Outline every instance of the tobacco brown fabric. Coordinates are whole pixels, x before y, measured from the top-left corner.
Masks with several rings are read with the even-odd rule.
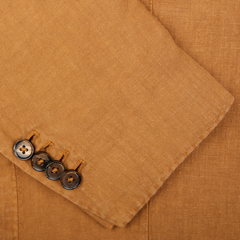
[[[230,188],[229,173],[236,177],[237,167],[236,143],[239,143],[237,112],[233,105],[228,115],[210,135],[172,175],[168,181],[145,207],[141,209],[175,169],[220,122],[232,104],[233,98],[226,88],[237,98],[237,80],[229,81],[233,73],[229,69],[236,69],[238,62],[237,48],[239,41],[239,32],[235,26],[239,21],[237,7],[230,21],[216,22],[212,20],[219,17],[215,7],[222,9],[225,3],[212,3],[209,12],[213,11],[204,23],[203,15],[195,12],[199,8],[185,0],[176,6],[174,1],[145,2],[149,12],[137,1],[87,2],[62,1],[40,2],[35,1],[15,3],[1,3],[2,16],[1,21],[1,70],[3,81],[1,88],[1,151],[5,156],[1,156],[5,171],[17,176],[18,206],[12,202],[13,211],[18,210],[18,220],[11,219],[12,225],[4,221],[7,215],[3,212],[2,222],[15,230],[17,225],[20,239],[31,239],[36,235],[45,240],[49,235],[53,239],[66,239],[69,235],[73,238],[100,239],[211,239],[219,238],[237,239],[239,228],[238,215],[231,211],[235,207],[239,211],[236,184]],[[83,181],[79,188],[71,192],[62,189],[59,183],[51,182],[41,174],[32,170],[29,162],[22,162],[13,156],[12,147],[15,141],[26,136],[31,130],[37,130],[41,136],[35,141],[38,149],[50,139],[55,145],[49,150],[51,155],[56,156],[65,148],[71,152],[66,161],[71,166],[81,158],[88,163],[82,170]],[[106,227],[111,228],[114,224],[123,228],[104,229],[79,209],[81,208]],[[230,1],[225,11],[221,11],[220,19],[225,19],[234,3]],[[181,47],[213,75],[215,79],[180,49]],[[230,48],[220,29],[226,29],[231,43]],[[202,7],[202,14],[209,5],[205,2],[195,4]],[[7,158],[19,167],[6,167]],[[235,134],[231,144],[234,155],[230,154],[230,133]],[[233,62],[228,58],[219,60],[224,52],[229,58],[234,53]],[[219,76],[210,71],[218,63]],[[161,23],[169,30],[179,47],[174,42]],[[14,238],[7,231],[3,231],[9,239]],[[216,26],[219,34],[213,42]],[[229,156],[234,157],[234,163],[229,164]],[[227,233],[221,229],[222,225],[231,232]],[[156,15],[161,22],[151,16],[150,12]],[[193,28],[190,33],[185,21]],[[221,78],[225,71],[226,82]],[[51,222],[56,229],[51,232]],[[195,31],[200,24],[199,35]],[[204,32],[209,21],[209,30]],[[211,60],[213,55],[219,62]],[[174,224],[177,231],[171,231]],[[234,117],[229,117],[232,110]],[[185,13],[191,10],[191,15]],[[31,214],[33,208],[36,214]],[[39,180],[43,185],[33,179]]]
[[[17,201],[18,201],[15,170],[15,165],[5,158],[4,158],[2,154],[0,154],[0,177],[1,181],[0,190],[1,197],[0,198],[0,233],[1,239],[18,239],[18,210]]]
[[[153,0],[152,12],[167,29],[173,37],[177,45],[186,52],[231,92],[235,100],[229,112],[220,124],[176,170],[152,199],[149,208],[149,239],[192,239],[196,240],[228,239],[235,240],[240,239],[240,190],[239,186],[240,178],[239,172],[240,166],[240,44],[240,1],[231,0],[227,1],[209,1],[185,0],[181,1],[163,0]],[[152,4],[149,0],[148,5]]]

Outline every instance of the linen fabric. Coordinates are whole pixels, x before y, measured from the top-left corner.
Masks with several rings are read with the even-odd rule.
[[[240,238],[240,207],[239,202],[240,191],[239,187],[240,177],[239,173],[240,165],[239,159],[240,153],[240,51],[240,1],[231,0],[227,1],[203,1],[191,0],[178,1],[154,0],[152,5],[150,0],[146,2],[147,6],[158,19],[169,31],[177,45],[193,58],[223,85],[236,98],[226,117],[218,126],[179,167],[152,199],[149,204],[149,239],[205,239],[209,240],[216,239],[227,239],[236,240]]]
[[[4,3],[5,17],[2,21],[4,29],[2,38],[2,58],[1,71],[5,80],[1,89],[2,136],[1,151],[7,158],[37,180],[82,208],[111,223],[120,226],[125,226],[143,206],[187,155],[207,136],[225,115],[233,101],[233,97],[207,72],[176,46],[171,37],[162,25],[147,12],[138,1],[104,3],[63,2],[43,2],[47,5],[36,2],[21,3],[14,9],[10,8],[12,2]],[[82,169],[83,183],[76,191],[66,192],[59,184],[50,182],[44,176],[32,170],[30,165],[13,157],[12,146],[16,140],[25,136],[33,129],[41,133],[35,144],[40,148],[49,139],[55,143],[50,153],[55,156],[65,148],[71,152],[67,160],[68,164],[73,164],[82,157],[88,164]],[[19,39],[14,48],[13,43],[16,37]],[[44,12],[47,8],[49,16]],[[112,8],[116,11],[113,16]]]

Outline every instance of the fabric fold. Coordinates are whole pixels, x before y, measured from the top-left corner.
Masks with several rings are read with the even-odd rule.
[[[29,2],[18,2],[8,1],[0,3],[2,13],[0,17],[0,70],[1,76],[0,103],[0,150],[2,154],[24,171],[40,182],[88,212],[110,223],[109,228],[113,225],[124,227],[149,200],[174,170],[221,121],[229,109],[234,100],[233,96],[205,70],[177,46],[168,32],[144,7],[138,0],[120,1],[75,1],[55,0],[44,2],[33,0]],[[79,187],[70,191],[62,188],[59,182],[48,180],[44,174],[33,170],[29,161],[22,161],[16,158],[13,152],[13,146],[16,141],[27,136],[33,129],[41,135],[36,140],[36,149],[40,148],[49,140],[55,144],[50,151],[51,156],[56,157],[65,149],[70,153],[66,160],[74,165],[82,158],[87,164],[82,170],[82,181]]]

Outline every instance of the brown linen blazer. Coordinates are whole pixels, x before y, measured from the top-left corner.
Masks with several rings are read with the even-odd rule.
[[[143,5],[139,0],[103,1],[11,1],[0,2],[0,64],[1,80],[0,97],[1,105],[0,138],[1,163],[0,233],[1,239],[211,239],[239,239],[239,135],[239,84],[240,1],[143,1]],[[78,188],[70,191],[63,189],[59,182],[47,179],[44,174],[33,170],[29,161],[21,161],[14,156],[12,148],[17,140],[28,137],[35,130],[39,135],[34,142],[38,150],[50,140],[55,144],[47,150],[56,160],[67,152],[64,163],[69,169],[77,167],[81,158],[86,164],[79,170],[83,179]]]

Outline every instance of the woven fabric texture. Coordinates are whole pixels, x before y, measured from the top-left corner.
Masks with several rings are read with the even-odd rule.
[[[17,205],[12,197],[12,211],[22,210],[22,222],[27,221],[26,217],[28,197],[24,192],[35,195],[41,205],[48,199],[57,199],[52,206],[58,208],[62,203],[71,208],[66,213],[84,210],[105,227],[110,228],[114,225],[123,227],[133,219],[130,229],[125,227],[126,236],[157,239],[162,235],[167,239],[175,238],[174,233],[168,234],[167,222],[177,224],[177,219],[173,217],[179,206],[175,194],[185,200],[182,190],[187,176],[180,177],[180,183],[174,185],[168,199],[159,196],[164,189],[157,191],[173,172],[177,178],[180,170],[174,171],[179,165],[208,135],[219,124],[212,134],[200,146],[203,150],[195,150],[188,162],[196,162],[194,178],[199,172],[203,173],[202,184],[206,184],[208,176],[213,180],[207,190],[206,194],[216,187],[227,190],[225,185],[218,186],[217,180],[219,176],[210,175],[210,171],[225,170],[231,146],[235,148],[240,135],[234,135],[235,146],[228,142],[230,135],[225,136],[231,125],[232,129],[229,134],[235,134],[240,124],[237,120],[236,105],[232,117],[220,123],[237,97],[237,73],[230,82],[231,74],[230,54],[224,57],[228,52],[236,52],[239,30],[234,28],[236,24],[235,18],[223,23],[225,16],[224,3],[208,5],[204,2],[198,5],[211,10],[213,15],[189,15],[187,11],[198,9],[195,5],[189,6],[187,0],[175,5],[176,1],[145,1],[146,7],[138,0],[120,1],[34,1],[5,1],[0,3],[1,14],[0,19],[0,71],[1,77],[0,100],[0,139],[1,161],[13,176],[19,180],[19,196],[24,204]],[[55,144],[48,152],[55,158],[66,148],[70,153],[65,163],[69,166],[75,166],[80,158],[87,163],[81,172],[83,180],[80,186],[72,191],[64,190],[59,182],[51,182],[44,175],[33,170],[29,161],[21,161],[14,156],[12,148],[16,141],[27,136],[33,129],[41,134],[36,140],[36,146],[39,150],[49,139]],[[216,161],[206,167],[208,160],[220,155],[219,150],[221,146],[223,156],[222,167],[215,169]],[[194,201],[190,200],[186,201],[185,218],[192,210]],[[215,5],[220,6],[221,20],[218,24],[211,21],[216,19]],[[222,29],[232,34],[230,42],[222,36]],[[36,182],[32,183],[32,188],[25,190],[30,180],[36,179],[49,189]],[[16,179],[12,182],[13,196],[17,195]],[[191,234],[188,222],[185,226],[187,238]],[[82,222],[75,216],[74,226],[76,227]],[[204,205],[211,195],[206,195],[200,206]],[[165,203],[177,203],[163,210]],[[49,216],[43,214],[40,219],[48,221]],[[214,28],[219,35],[219,43],[215,37]],[[124,234],[119,230],[113,230],[113,234]],[[158,191],[152,202],[147,202]],[[188,183],[194,190],[193,180]],[[159,225],[165,230],[156,230]],[[173,176],[168,182],[176,181]],[[232,1],[227,6],[234,6]],[[222,62],[215,61],[221,57]],[[235,60],[240,57],[236,53]],[[212,37],[207,39],[207,33]],[[22,170],[31,176],[26,176]],[[45,201],[39,196],[45,196]],[[112,234],[108,239],[114,239]],[[12,165],[8,159],[17,166]],[[158,17],[159,21],[152,14]]]

